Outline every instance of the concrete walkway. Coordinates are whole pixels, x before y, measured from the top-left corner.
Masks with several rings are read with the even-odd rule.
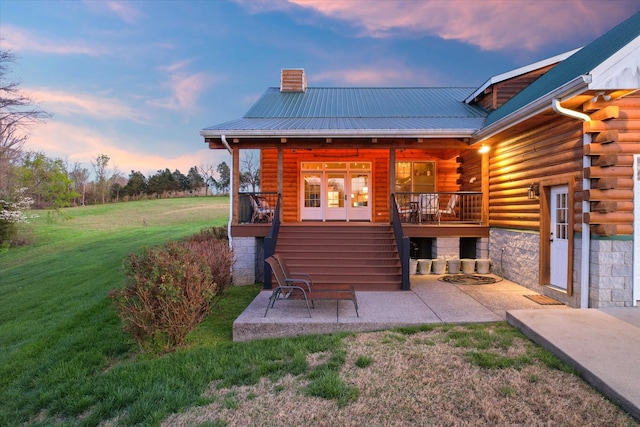
[[[578,309],[540,312],[536,310],[510,310],[507,314],[507,321],[519,329],[532,340],[548,350],[579,371],[586,381],[637,419],[640,420],[640,342],[640,308]]]

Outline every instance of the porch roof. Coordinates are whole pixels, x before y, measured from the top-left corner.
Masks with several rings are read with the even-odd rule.
[[[222,135],[276,137],[295,136],[299,137],[310,136],[422,136],[468,136],[481,128],[488,113],[480,107],[464,103],[464,99],[472,92],[474,88],[308,88],[303,92],[280,92],[279,88],[272,87],[268,89],[243,118],[206,128],[200,133],[204,136],[217,136]]]

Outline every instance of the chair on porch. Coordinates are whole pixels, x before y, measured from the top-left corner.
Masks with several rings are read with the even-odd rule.
[[[411,222],[412,217],[414,212],[412,207],[410,203],[401,205],[396,198],[396,206],[398,214],[402,223],[406,223]]]
[[[452,194],[446,207],[446,209],[438,211],[441,219],[443,215],[447,217],[452,217],[453,220],[457,219],[457,215],[456,208],[458,201],[458,195],[456,194]]]
[[[270,266],[278,284],[270,296],[267,308],[265,312],[265,318],[269,309],[272,308],[276,300],[287,299],[304,299],[306,303],[310,318],[309,300],[311,303],[311,307],[314,307],[314,300],[349,300],[353,302],[357,317],[359,317],[357,300],[355,291],[352,285],[344,284],[338,284],[329,286],[323,289],[317,287],[312,287],[312,281],[311,276],[304,274],[291,274],[282,256],[276,254],[266,259],[266,261]]]
[[[259,222],[270,222],[273,217],[273,209],[269,205],[266,199],[253,195],[249,195],[252,207],[253,212],[251,221],[252,223]]]
[[[420,222],[435,222],[439,222],[440,218],[439,199],[439,195],[432,193],[420,194]]]

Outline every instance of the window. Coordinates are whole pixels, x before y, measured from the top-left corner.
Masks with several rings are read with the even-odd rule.
[[[421,162],[396,162],[396,174],[395,179],[396,185],[395,192],[413,192],[428,193],[436,191],[436,163],[432,161],[425,161]]]

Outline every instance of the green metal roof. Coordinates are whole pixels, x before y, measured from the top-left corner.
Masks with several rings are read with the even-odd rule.
[[[465,104],[464,100],[475,88],[326,88],[310,87],[304,92],[280,92],[279,88],[272,87],[268,89],[243,118],[204,129],[207,134],[217,134],[292,135],[299,136],[325,134],[372,134],[411,133],[459,134],[469,135],[483,125],[487,112],[478,106]]]
[[[640,35],[640,13],[634,15],[557,65],[528,86],[498,109],[489,114],[485,126],[490,125],[504,118],[525,106],[580,76],[588,74],[615,53]]]
[[[312,87],[303,92],[282,92],[277,88],[269,88],[261,98],[246,114],[244,118],[259,118],[308,117],[377,118],[446,117],[469,118],[486,116],[486,112],[476,107],[465,104],[463,100],[474,88],[318,88]]]

